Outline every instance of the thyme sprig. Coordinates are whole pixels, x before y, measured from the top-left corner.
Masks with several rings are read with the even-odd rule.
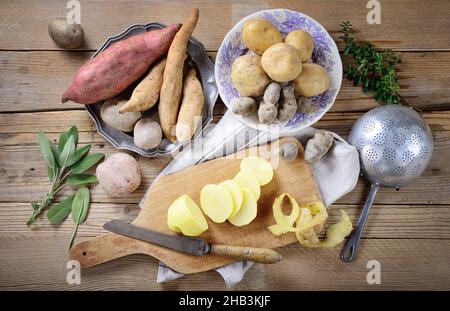
[[[398,65],[401,61],[401,55],[388,49],[383,51],[377,50],[373,44],[369,42],[356,42],[352,35],[353,31],[351,22],[345,21],[340,24],[340,31],[342,34],[340,37],[346,44],[344,51],[344,55],[352,55],[357,64],[346,64],[344,68],[344,74],[348,79],[352,81],[355,86],[361,86],[365,93],[372,93],[376,100],[383,103],[393,104],[397,104],[404,101],[402,97],[398,94],[399,87],[399,82],[397,74]]]

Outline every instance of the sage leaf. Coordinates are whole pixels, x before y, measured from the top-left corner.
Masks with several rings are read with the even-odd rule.
[[[100,160],[105,156],[101,153],[93,153],[84,157],[79,161],[74,164],[70,167],[71,171],[75,174],[79,174],[84,172],[93,166]]]
[[[97,179],[95,175],[89,174],[75,174],[77,175],[73,175],[69,176],[67,180],[68,184],[73,185],[83,185],[97,182]]]
[[[43,132],[41,131],[40,130],[38,137],[39,142],[40,150],[44,158],[48,165],[49,166],[53,169],[55,168],[55,159],[51,150],[50,143]]]
[[[36,202],[31,202],[31,207],[32,205],[33,210],[35,210],[35,211],[39,209],[39,204]]]
[[[73,157],[75,148],[73,136],[70,136],[61,152],[60,159],[59,163],[61,168],[62,168],[66,167],[70,159]]]
[[[71,196],[56,204],[49,209],[47,213],[47,218],[51,224],[58,224],[65,220],[70,213],[71,212],[72,204],[74,199],[74,195]]]
[[[55,159],[59,159],[60,155],[60,151],[56,145],[52,143],[50,143],[50,147],[52,152]]]
[[[91,145],[90,144],[82,147],[77,150],[74,151],[74,154],[67,164],[69,167],[73,164],[80,160],[82,157],[88,153],[91,147]]]
[[[69,129],[68,134],[68,135],[73,137],[74,139],[75,148],[77,146],[79,139],[79,135],[77,127],[74,125]]]
[[[58,147],[60,151],[62,151],[64,147],[65,146],[67,141],[69,138],[69,134],[66,132],[62,132],[60,135],[59,139],[59,143]]]
[[[82,185],[76,192],[73,200],[71,209],[72,219],[75,224],[80,224],[84,222],[87,216],[90,200],[90,192],[88,188],[86,186]]]
[[[55,169],[51,167],[48,164],[47,169],[48,176],[50,181],[53,181],[56,175]]]

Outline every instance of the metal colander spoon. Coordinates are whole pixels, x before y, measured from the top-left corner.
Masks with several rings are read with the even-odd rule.
[[[432,134],[429,127],[420,115],[411,108],[400,105],[383,105],[368,112],[358,119],[352,128],[348,139],[349,143],[356,147],[360,155],[361,172],[371,183],[371,188],[357,224],[350,238],[341,253],[341,261],[350,262],[356,258],[358,247],[364,226],[368,218],[369,213],[376,194],[380,187],[399,188],[421,175],[430,161],[433,148]]]

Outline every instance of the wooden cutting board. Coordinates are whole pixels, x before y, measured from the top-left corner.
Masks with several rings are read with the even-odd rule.
[[[209,229],[200,236],[210,243],[231,245],[276,248],[295,242],[295,235],[291,233],[276,237],[267,230],[268,226],[274,224],[272,205],[275,198],[284,192],[291,194],[301,204],[321,200],[319,192],[312,172],[308,164],[303,160],[303,147],[295,138],[286,137],[265,146],[255,147],[240,151],[236,154],[202,163],[170,175],[165,176],[160,178],[152,184],[143,208],[133,223],[138,226],[170,234],[174,234],[167,226],[167,210],[171,203],[181,195],[187,194],[200,206],[199,194],[203,186],[210,183],[219,183],[227,179],[232,179],[240,170],[240,159],[249,155],[257,155],[270,160],[274,168],[274,177],[269,184],[261,188],[261,195],[258,201],[258,211],[256,219],[248,225],[241,227],[236,227],[227,222],[218,225],[208,219]],[[141,253],[155,257],[176,271],[187,274],[205,271],[231,263],[236,260],[215,255],[207,255],[200,257],[182,253],[145,242],[112,233],[108,233],[80,243],[73,247],[70,252],[70,257],[80,262],[81,267],[89,267],[131,254]],[[296,143],[299,149],[298,157],[292,161],[288,161],[279,156],[281,145],[287,142]]]

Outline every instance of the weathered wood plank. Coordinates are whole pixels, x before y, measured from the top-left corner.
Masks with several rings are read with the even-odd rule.
[[[376,238],[441,239],[450,239],[450,205],[374,205],[371,216],[364,232],[363,238]],[[32,211],[29,203],[9,203],[0,203],[0,234],[4,237],[34,237],[51,238],[64,236],[69,240],[75,226],[69,217],[62,225],[53,225],[49,223],[44,214],[36,220],[32,227],[28,227],[24,224]],[[107,232],[102,227],[105,222],[115,219],[119,219],[131,222],[138,214],[140,210],[137,204],[97,203],[92,203],[87,220],[79,228],[78,234],[79,238],[96,236]],[[334,205],[329,210],[329,218],[327,223],[335,223],[340,220],[340,209],[345,210],[355,225],[361,210],[361,206],[351,205]]]
[[[72,102],[61,104],[60,99],[61,95],[69,84],[77,69],[91,56],[92,52],[39,51],[31,52],[16,52],[0,51],[0,92],[2,96],[0,100],[0,112],[80,109],[84,106]],[[446,73],[450,72],[450,52],[436,52],[416,53],[404,52],[399,74],[401,86],[401,93],[412,105],[425,110],[445,110],[450,109],[450,92],[447,87],[450,83],[450,76]],[[350,81],[344,78],[342,88],[331,111],[364,111],[374,107],[378,104],[368,95],[363,93],[359,87],[354,87]],[[224,106],[219,97],[216,106],[218,110],[225,110]],[[214,60],[216,52],[210,52],[210,57]]]
[[[4,177],[0,181],[0,202],[27,202],[38,199],[48,188],[45,166],[40,159],[39,151],[36,141],[36,136],[39,129],[45,129],[51,139],[57,139],[57,133],[66,128],[71,124],[77,124],[82,133],[81,140],[87,143],[93,143],[93,150],[103,152],[108,155],[116,151],[110,144],[106,142],[96,134],[91,121],[86,111],[77,111],[28,113],[0,114],[0,171]],[[448,155],[450,151],[450,111],[424,113],[424,116],[434,132],[435,146],[432,162],[422,177],[397,192],[392,189],[384,189],[377,195],[376,204],[447,204],[450,200],[450,168],[448,164]],[[141,199],[147,188],[166,164],[170,161],[170,157],[148,159],[148,158],[137,157],[140,163],[143,177],[141,186],[131,195],[123,198],[108,198],[98,185],[92,188],[92,198],[94,202],[136,203]],[[316,127],[333,131],[345,137],[361,113],[328,113],[317,123]],[[345,204],[363,204],[368,190],[368,185],[362,178],[355,190],[342,198],[338,203]],[[62,194],[67,195],[70,191],[63,190]]]
[[[203,42],[208,50],[217,50],[225,35],[232,26],[244,17],[258,10],[274,8],[286,8],[304,12],[320,22],[334,37],[338,37],[339,23],[344,20],[351,20],[363,39],[372,41],[379,46],[405,50],[450,50],[450,40],[446,30],[450,29],[450,23],[447,13],[450,9],[450,3],[444,0],[434,1],[406,0],[384,1],[381,5],[381,25],[368,25],[366,18],[368,11],[366,1],[336,1],[328,0],[311,2],[306,0],[272,0],[268,1],[250,0],[243,2],[234,0],[218,1],[193,0],[188,3],[184,1],[164,1],[160,0],[150,1],[81,1],[81,23],[85,31],[87,43],[81,48],[95,50],[109,36],[119,33],[130,25],[135,23],[162,22],[166,23],[183,22],[192,7],[200,8],[200,20],[193,35]],[[66,3],[57,0],[45,1],[10,0],[3,1],[0,13],[0,20],[5,30],[0,35],[0,49],[58,49],[47,34],[47,24],[55,18],[67,16]],[[416,22],[420,15],[420,23]]]
[[[274,265],[254,265],[247,273],[242,281],[233,289],[238,290],[402,290],[450,290],[450,284],[450,245],[440,240],[418,239],[367,239],[362,241],[359,258],[351,264],[343,264],[339,258],[340,248],[330,249],[304,249],[295,244],[280,249],[284,259],[279,263]],[[91,268],[82,270],[81,285],[70,285],[66,283],[67,268],[66,238],[61,236],[52,238],[32,237],[9,237],[0,236],[0,289],[5,290],[222,290],[227,289],[218,273],[211,271],[204,273],[188,275],[178,280],[162,284],[156,284],[157,260],[144,255],[135,255],[123,258]],[[368,260],[377,260],[381,267],[381,285],[369,285],[366,280],[369,271],[366,267]]]

